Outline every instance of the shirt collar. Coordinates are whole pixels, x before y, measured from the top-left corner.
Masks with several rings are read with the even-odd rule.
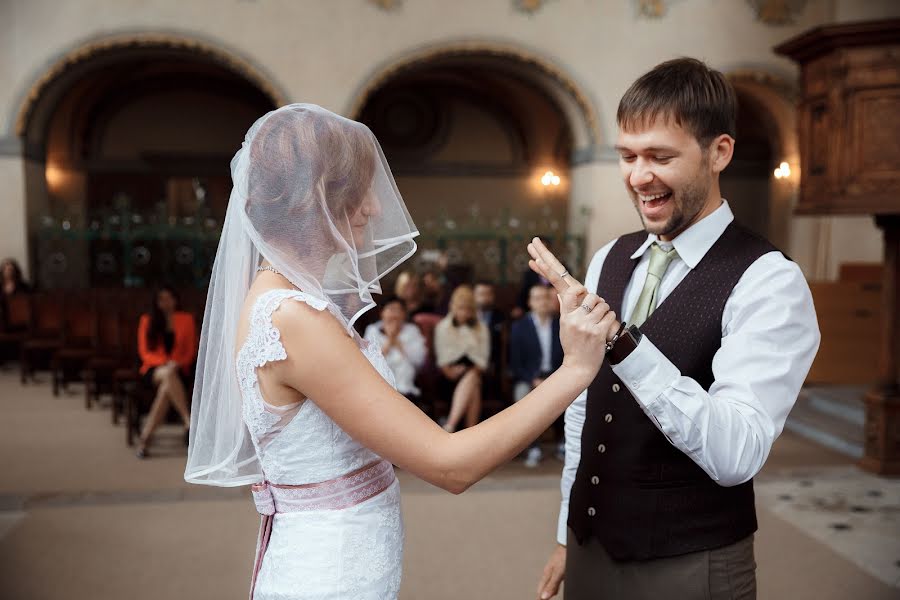
[[[727,201],[722,198],[722,203],[715,211],[691,226],[680,234],[671,242],[680,257],[690,269],[695,268],[733,220],[734,216]],[[655,234],[648,234],[647,240],[631,255],[632,260],[640,258],[659,237]]]
[[[534,324],[537,328],[548,327],[552,321],[552,316],[547,316],[546,323],[542,324],[535,313],[529,311],[529,314]]]

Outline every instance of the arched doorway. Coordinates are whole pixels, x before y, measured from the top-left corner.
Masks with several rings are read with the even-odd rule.
[[[737,219],[787,252],[791,252],[791,234],[799,157],[794,106],[791,98],[792,90],[787,84],[769,74],[755,71],[741,71],[727,75],[736,90],[738,103],[737,141],[732,162],[721,176],[722,195],[731,203]],[[794,171],[790,177],[778,178],[773,174],[783,161]]]
[[[33,87],[19,113],[17,128],[27,150],[26,175],[27,218],[33,275],[41,287],[143,286],[166,279],[178,285],[204,285],[230,191],[229,162],[252,122],[284,99],[248,65],[200,42],[165,36],[138,36],[94,42],[61,58]]]
[[[509,301],[527,265],[525,241],[535,234],[550,238],[574,271],[583,269],[586,230],[580,226],[581,210],[570,202],[577,180],[572,177],[574,167],[592,160],[600,138],[596,113],[576,84],[558,68],[541,59],[517,49],[469,42],[414,52],[378,69],[355,97],[347,114],[368,124],[379,139],[415,222],[422,233],[417,267],[424,268],[443,253],[456,280],[488,279],[506,286]]]

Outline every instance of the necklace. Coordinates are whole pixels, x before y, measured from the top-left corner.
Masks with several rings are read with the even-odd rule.
[[[267,265],[265,266],[258,266],[256,270],[259,272],[265,271],[269,271],[278,275],[282,275],[283,277],[282,273],[272,266]]]

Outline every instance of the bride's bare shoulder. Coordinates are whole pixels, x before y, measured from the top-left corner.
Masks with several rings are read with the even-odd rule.
[[[273,313],[272,318],[273,324],[279,331],[284,343],[293,345],[314,346],[318,343],[323,343],[327,341],[352,342],[352,339],[334,314],[329,310],[327,302],[306,295],[301,293],[287,298],[280,303],[278,310]]]

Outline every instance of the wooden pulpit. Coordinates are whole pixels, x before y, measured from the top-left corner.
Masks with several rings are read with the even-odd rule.
[[[900,475],[900,311],[898,289],[900,282],[900,19],[819,27],[776,46],[775,51],[796,61],[801,66],[802,78],[798,115],[801,161],[800,192],[796,213],[808,215],[872,215],[884,235],[883,320],[878,383],[866,394],[865,453],[860,464],[862,468],[883,475]]]

